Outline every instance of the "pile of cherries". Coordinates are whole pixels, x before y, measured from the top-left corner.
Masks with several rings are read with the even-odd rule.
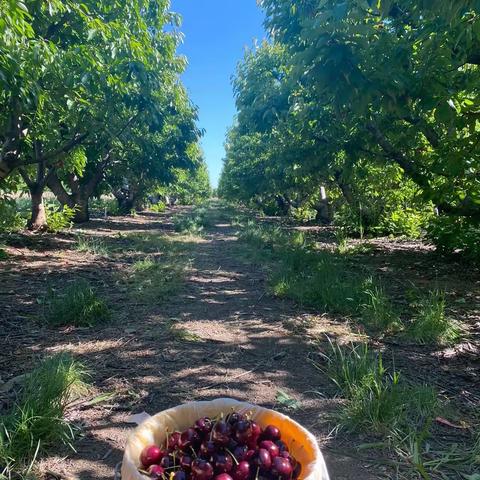
[[[246,415],[234,412],[224,418],[214,419],[204,417],[197,420],[194,425],[183,432],[174,432],[169,434],[165,445],[160,447],[156,445],[147,446],[141,453],[140,462],[142,467],[139,471],[155,479],[172,480],[297,480],[301,471],[301,464],[290,454],[287,446],[281,438],[281,432],[275,425],[269,425],[263,429]]]

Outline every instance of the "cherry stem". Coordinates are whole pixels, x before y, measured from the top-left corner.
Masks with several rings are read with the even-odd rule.
[[[225,447],[225,450],[230,454],[236,465],[240,464],[239,463],[235,456],[229,449]]]

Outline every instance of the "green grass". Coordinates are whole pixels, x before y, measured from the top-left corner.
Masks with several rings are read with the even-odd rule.
[[[372,278],[368,278],[364,285],[365,300],[361,307],[361,314],[363,323],[368,327],[376,331],[390,333],[398,331],[402,329],[402,324],[399,317],[392,304],[383,287],[377,283],[376,284]]]
[[[177,292],[182,286],[187,264],[185,258],[181,256],[171,255],[157,257],[149,256],[135,262],[131,267],[128,275],[126,281],[130,291],[130,295],[137,301],[149,303],[161,303],[166,299]]]
[[[0,468],[3,468],[3,475],[7,478],[13,474],[28,475],[32,465],[37,455],[49,450],[57,452],[60,444],[70,445],[74,437],[75,429],[65,418],[66,409],[72,400],[85,392],[87,386],[84,382],[86,375],[84,367],[79,363],[66,354],[58,354],[42,361],[26,378],[16,401],[10,410],[1,419],[2,428],[0,432]]]
[[[55,326],[67,325],[82,326],[91,326],[108,320],[110,316],[110,312],[105,302],[99,298],[93,287],[86,280],[78,280],[61,290],[51,290],[47,295],[44,301],[45,313],[45,317],[48,323]]]
[[[108,256],[110,252],[108,247],[105,243],[101,238],[79,235],[76,242],[75,247],[76,250],[83,253],[89,253],[94,255],[103,256]]]
[[[368,316],[368,321],[379,323],[379,307],[387,308],[386,297],[374,281],[363,272],[352,266],[349,261],[340,255],[325,251],[314,250],[313,245],[302,231],[287,232],[280,226],[260,225],[249,221],[239,233],[239,240],[249,245],[249,255],[272,264],[269,280],[270,289],[275,296],[290,298],[305,306],[350,316]],[[381,291],[383,298],[371,298]],[[383,302],[380,306],[375,300]]]
[[[462,331],[458,324],[447,316],[445,310],[446,305],[445,294],[439,291],[431,291],[428,295],[421,298],[417,306],[417,311],[406,331],[406,335],[421,344],[454,344],[461,338]]]
[[[423,385],[411,385],[403,379],[401,373],[392,368],[390,370],[385,367],[381,353],[371,351],[367,344],[343,346],[330,342],[329,350],[325,357],[327,363],[325,368],[317,365],[331,380],[337,387],[339,393],[347,400],[339,414],[340,424],[349,430],[360,431],[378,434],[391,435],[397,431],[406,432],[419,428],[434,415],[438,408],[437,394],[433,388]]]
[[[186,214],[178,215],[173,219],[175,232],[200,236],[207,228],[211,227],[214,223],[211,210],[205,207],[197,207],[191,212]]]
[[[352,344],[348,347],[344,347],[329,341],[330,342],[328,354],[324,357],[327,362],[327,368],[324,369],[318,365],[316,365],[320,370],[324,371],[327,375],[335,384],[342,395],[346,397],[351,396],[357,386],[365,377],[378,377],[378,373],[381,363],[376,355],[371,351],[366,343]]]

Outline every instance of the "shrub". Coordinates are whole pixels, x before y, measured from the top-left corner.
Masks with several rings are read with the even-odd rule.
[[[116,216],[120,214],[120,211],[117,200],[115,198],[101,197],[99,198],[95,198],[90,200],[90,208],[91,212],[95,213],[98,215],[103,216],[108,215],[112,216]]]
[[[205,228],[212,226],[212,220],[210,219],[208,210],[203,207],[200,207],[193,210],[190,214],[181,215],[174,217],[174,228],[176,232],[184,233],[192,235],[199,235],[203,232]]]
[[[47,227],[48,231],[52,233],[56,233],[67,228],[71,228],[72,224],[72,220],[76,212],[76,208],[71,208],[65,205],[59,210],[54,204],[46,204]]]
[[[22,389],[15,403],[9,412],[1,418],[2,428],[0,435],[0,466],[4,468],[3,474],[6,478],[13,473],[24,473],[29,470],[28,465],[34,461],[38,453],[54,447],[56,451],[60,442],[69,446],[74,436],[74,428],[64,417],[69,403],[77,396],[82,394],[86,388],[84,381],[86,376],[85,368],[66,354],[58,354],[42,361],[26,378]]]
[[[458,324],[448,317],[445,312],[446,301],[444,292],[436,291],[432,291],[426,296],[421,298],[417,306],[418,310],[406,332],[409,337],[420,343],[429,344],[433,343],[448,344],[456,343],[461,335],[461,329]]]
[[[150,206],[149,209],[151,211],[157,213],[163,213],[166,209],[166,205],[165,203],[160,201],[160,202],[157,203]]]
[[[19,230],[24,227],[25,220],[22,216],[18,211],[16,207],[16,201],[7,197],[0,196],[0,232],[11,232]]]
[[[58,326],[63,325],[86,326],[92,326],[97,323],[107,320],[110,315],[109,309],[103,300],[99,299],[95,291],[87,281],[83,280],[78,280],[68,286],[61,292],[54,290],[50,291],[45,300],[45,312],[46,320],[52,325]]]
[[[428,229],[427,234],[439,251],[443,253],[450,254],[456,252],[461,252],[464,256],[477,262],[480,261],[480,244],[478,240],[480,237],[480,222],[462,217],[439,216],[433,219]]]

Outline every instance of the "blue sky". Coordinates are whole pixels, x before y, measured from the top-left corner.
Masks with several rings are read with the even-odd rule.
[[[255,0],[172,0],[171,10],[181,14],[183,18],[183,24],[181,29],[185,36],[184,42],[179,52],[187,56],[189,63],[183,79],[193,101],[199,108],[199,126],[206,130],[202,143],[213,186],[217,185],[224,155],[224,144],[226,129],[232,124],[235,113],[235,107],[231,82],[238,61],[242,59],[245,47],[252,45],[255,38],[259,40],[265,37],[263,26],[263,14]]]

